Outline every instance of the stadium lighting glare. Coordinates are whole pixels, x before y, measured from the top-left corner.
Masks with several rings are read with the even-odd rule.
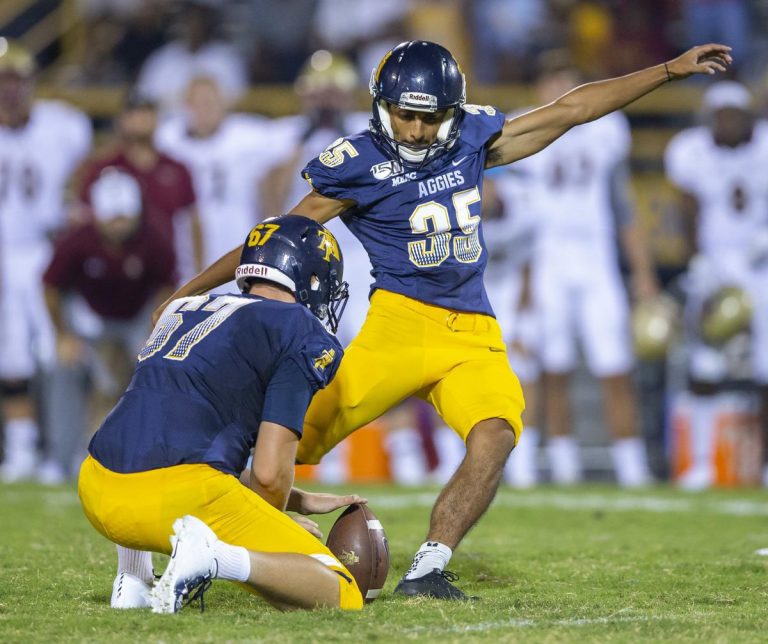
[[[310,61],[311,68],[317,71],[324,71],[330,68],[333,60],[332,54],[327,50],[318,50],[312,54]]]

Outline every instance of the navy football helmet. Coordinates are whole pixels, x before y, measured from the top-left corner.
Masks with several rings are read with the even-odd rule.
[[[410,41],[399,44],[387,53],[371,74],[370,91],[373,99],[370,129],[377,141],[395,160],[422,166],[452,146],[459,135],[459,128],[463,115],[462,107],[466,100],[466,85],[464,75],[455,59],[447,49],[437,44],[425,41]],[[395,105],[403,109],[425,112],[448,111],[439,129],[436,142],[427,146],[410,146],[395,140],[387,104]]]
[[[253,282],[262,280],[278,284],[290,290],[298,302],[304,305],[335,333],[348,298],[348,284],[343,281],[343,257],[337,241],[331,232],[322,225],[307,217],[296,215],[284,215],[265,220],[253,228],[244,242],[240,263],[234,275],[240,292],[247,292]]]

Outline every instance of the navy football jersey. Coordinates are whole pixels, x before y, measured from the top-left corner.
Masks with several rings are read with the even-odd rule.
[[[482,182],[488,141],[501,131],[505,116],[490,106],[466,105],[458,141],[445,153],[419,170],[392,160],[375,142],[370,132],[364,132],[336,141],[304,168],[303,175],[317,192],[330,198],[354,201],[356,205],[344,213],[343,220],[368,252],[373,268],[374,281],[372,289],[380,288],[408,296],[420,301],[458,310],[493,314],[483,283],[482,275],[487,261],[480,225]]]
[[[88,451],[107,469],[122,473],[139,472],[181,464],[204,463],[229,474],[239,475],[246,463],[262,420],[285,425],[301,437],[305,413],[314,393],[332,380],[343,353],[341,346],[305,306],[246,295],[208,295],[176,299],[167,307],[139,356],[136,370],[127,390],[92,439]]]

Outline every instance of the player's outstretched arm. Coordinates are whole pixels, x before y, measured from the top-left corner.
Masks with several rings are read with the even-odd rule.
[[[340,215],[349,208],[355,205],[354,202],[346,200],[340,200],[324,196],[315,191],[311,191],[293,208],[288,213],[305,216],[318,222],[324,224],[335,217]]]
[[[719,44],[708,44],[695,47],[673,60],[620,77],[584,84],[570,91],[551,103],[507,121],[498,137],[491,143],[485,167],[491,167],[507,164],[531,155],[541,150],[574,126],[594,120],[623,107],[657,88],[668,81],[681,79],[697,73],[713,74],[724,71],[731,62],[730,47]]]

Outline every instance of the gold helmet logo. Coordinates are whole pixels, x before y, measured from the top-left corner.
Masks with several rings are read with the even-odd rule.
[[[337,241],[331,232],[325,229],[318,231],[320,239],[319,249],[325,252],[324,258],[328,263],[333,258],[340,262],[340,253]]]

